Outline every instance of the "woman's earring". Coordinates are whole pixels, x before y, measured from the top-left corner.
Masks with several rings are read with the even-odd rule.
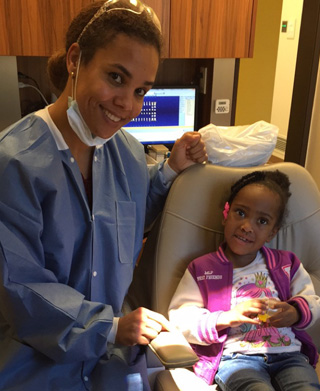
[[[72,79],[76,78],[75,77],[75,73],[72,71],[70,74]]]

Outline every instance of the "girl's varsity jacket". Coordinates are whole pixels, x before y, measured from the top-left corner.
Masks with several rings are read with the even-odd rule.
[[[224,343],[227,338],[228,329],[217,331],[215,326],[218,317],[221,312],[230,310],[233,275],[233,267],[224,254],[222,245],[217,252],[207,254],[196,259],[189,264],[188,269],[196,282],[202,295],[204,306],[211,312],[210,316],[205,318],[205,324],[199,324],[198,332],[205,342],[209,344],[208,346],[192,344],[193,348],[199,357],[199,361],[194,366],[195,373],[209,384],[212,384],[219,365],[223,350]],[[271,249],[263,246],[261,250],[265,258],[268,270],[278,292],[280,300],[295,304],[298,308],[301,315],[300,321],[291,328],[298,340],[302,342],[301,352],[308,356],[311,365],[315,366],[318,359],[318,352],[310,337],[303,329],[309,325],[312,319],[312,315],[308,305],[307,298],[302,296],[297,296],[291,297],[290,288],[291,282],[301,263],[297,257],[292,253],[287,251]]]

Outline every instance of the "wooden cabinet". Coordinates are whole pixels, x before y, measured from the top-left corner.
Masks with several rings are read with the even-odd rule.
[[[164,57],[179,58],[215,58],[224,57],[235,58],[252,56],[255,18],[255,12],[257,0],[145,0],[145,2],[153,8],[159,17],[162,27],[165,44]],[[49,56],[56,50],[63,47],[65,33],[70,22],[82,7],[95,0],[0,0],[0,55],[27,56]]]
[[[231,58],[252,57],[253,53],[253,43],[257,0],[171,0],[170,31],[170,49],[169,54],[170,58]]]
[[[0,55],[27,56],[50,56],[56,50],[63,47],[65,35],[70,22],[79,11],[84,6],[96,0],[0,0]],[[170,0],[146,0],[145,2],[153,8],[158,16],[161,23],[164,36],[165,46],[164,50],[166,58],[169,53],[169,34],[170,12]]]
[[[162,31],[164,42],[164,48],[163,52],[164,57],[168,58],[169,56],[169,50],[170,44],[169,40],[170,34],[170,4],[171,0],[144,0],[145,4],[149,5],[155,12],[160,20]]]
[[[258,0],[145,0],[146,4],[150,5],[155,11],[161,22],[165,45],[165,57],[170,58],[244,58],[253,56],[253,49],[257,4]]]
[[[82,7],[95,0],[0,0],[0,55],[25,56],[50,56],[54,51],[63,47],[65,33],[68,26],[73,17],[77,14]]]

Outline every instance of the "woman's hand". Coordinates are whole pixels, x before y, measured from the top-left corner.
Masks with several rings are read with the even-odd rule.
[[[179,139],[177,139],[172,149],[168,163],[171,168],[178,174],[182,172],[183,170],[196,163],[202,163],[208,161],[208,154],[207,156],[205,145],[201,137],[201,134],[197,132],[187,132]]]
[[[141,307],[119,319],[118,328],[116,336],[116,343],[128,346],[132,346],[137,344],[146,345],[159,334],[162,330],[166,330],[170,331],[170,325],[168,320],[162,315],[142,307]]]

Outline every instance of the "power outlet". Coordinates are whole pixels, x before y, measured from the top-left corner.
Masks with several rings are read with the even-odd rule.
[[[294,20],[290,20],[288,21],[287,30],[287,39],[294,39],[295,35],[295,29],[296,21]]]
[[[230,110],[230,100],[228,99],[217,99],[215,102],[215,114],[228,114]]]
[[[200,92],[204,94],[206,94],[207,84],[207,67],[200,67]]]

